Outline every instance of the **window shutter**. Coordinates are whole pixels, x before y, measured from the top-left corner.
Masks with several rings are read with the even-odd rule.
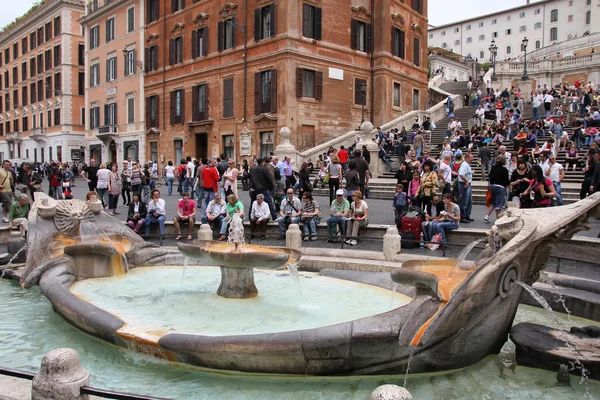
[[[315,13],[314,34],[314,39],[319,40],[323,39],[322,38],[322,9],[320,8],[315,7]]]
[[[117,103],[113,103],[113,124],[116,125],[118,124],[117,119],[117,114],[118,116],[117,109]]]
[[[115,56],[114,61],[112,64],[113,75],[113,79],[115,79],[116,80],[118,75],[117,72],[117,59]]]
[[[107,20],[105,23],[105,38],[106,42],[108,42],[110,41],[109,36],[109,24],[110,20]]]
[[[236,27],[232,25],[230,25],[231,27],[232,46],[232,48],[235,48],[236,46]]]
[[[160,7],[159,2],[158,0],[155,0],[153,4],[154,8],[154,15],[156,20],[158,20],[159,16]]]
[[[109,79],[109,71],[110,67],[109,63],[109,59],[107,59],[106,62],[106,80],[108,83]]]
[[[109,125],[109,106],[110,105],[106,104],[104,106],[104,126]]]
[[[223,25],[223,21],[219,21],[218,24],[218,50],[219,52],[223,51],[224,34],[223,33],[224,26]]]
[[[175,107],[176,97],[175,92],[170,92],[170,124],[173,125],[175,124]]]
[[[301,68],[297,68],[296,71],[296,96],[298,97],[302,97],[303,95],[303,69]]]
[[[315,75],[315,82],[316,80],[315,89],[315,99],[319,100],[323,98],[323,73],[316,70]]]
[[[137,50],[135,49],[134,48],[132,52],[133,62],[133,69],[132,71],[134,75],[135,73],[137,68],[137,64],[135,62],[137,59]]]
[[[169,42],[169,65],[173,65],[175,62],[175,41],[174,39],[170,39]]]
[[[177,0],[171,0],[171,13],[175,13],[176,12]]]
[[[198,109],[199,95],[199,89],[200,85],[192,87],[192,121],[200,121],[200,110]]]
[[[396,28],[392,27],[392,47],[391,52],[393,56],[399,56],[398,48],[398,44],[396,32]]]
[[[144,51],[144,66],[145,72],[149,72],[150,68],[149,65],[152,60],[150,60],[150,50],[151,49],[147,48]]]
[[[373,29],[373,25],[371,24],[366,24],[366,32],[365,39],[366,41],[365,46],[365,50],[368,54],[373,52],[374,42]]]
[[[128,66],[130,61],[129,60],[129,55],[128,52],[126,57],[124,57],[124,76],[128,76],[129,75]]]
[[[256,42],[260,41],[261,37],[261,8],[256,8],[254,11],[254,38],[255,42]]]
[[[160,96],[157,95],[153,97],[155,97],[156,101],[155,100],[156,106],[155,114],[154,125],[153,126],[158,128],[160,125],[159,120],[160,122]]]
[[[152,60],[153,71],[158,69],[158,58],[159,60],[158,53],[158,48],[159,47],[155,46],[154,56]],[[164,49],[163,50],[164,52]]]
[[[202,45],[203,43],[203,50],[202,48],[203,54],[201,55],[205,56],[208,55],[208,27],[204,27],[206,28],[203,28],[203,32],[202,34],[203,40]]]
[[[181,94],[180,107],[180,118],[179,123],[183,124],[184,122],[185,124],[185,91],[186,90],[182,89],[180,90]]]
[[[192,59],[196,58],[198,56],[197,52],[198,42],[198,38],[200,31],[201,30],[196,30],[192,32],[192,48],[191,55]]]
[[[275,69],[271,70],[270,92],[270,112],[272,113],[276,113],[277,111],[277,104],[278,100],[277,95],[277,71],[278,70]]]
[[[261,73],[256,71],[255,76],[255,86],[254,91],[255,99],[255,114],[260,114],[261,112]]]
[[[272,37],[276,35],[276,5],[277,4],[273,3],[270,6],[270,16],[271,20],[270,31],[270,36]]]
[[[416,66],[420,66],[420,41],[418,38],[414,38],[413,41],[413,61]]]
[[[355,98],[354,103],[357,104],[362,104],[361,92],[360,91],[361,80],[359,79],[355,79]]]
[[[302,35],[306,37],[310,37],[311,25],[310,12],[310,8],[311,6],[305,3],[303,3],[303,28]]]
[[[358,21],[352,18],[351,23],[351,49],[357,50],[356,49],[358,48],[357,43],[357,41]]]
[[[208,113],[209,92],[209,88],[208,84],[205,84],[204,87],[204,97],[203,111],[202,109],[203,115],[203,120],[205,120],[209,118]]]
[[[152,127],[151,115],[151,97],[146,97],[145,106],[145,121],[146,129]]]

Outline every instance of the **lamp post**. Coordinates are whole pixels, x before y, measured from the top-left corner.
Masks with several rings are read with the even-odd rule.
[[[366,90],[366,83],[363,81],[360,86],[361,98],[362,107],[361,122],[361,126],[364,121],[365,123],[365,110]]]
[[[527,49],[528,41],[527,37],[523,37],[525,38],[522,41],[522,47],[524,51],[524,68],[523,73],[522,80],[529,80],[529,78],[527,72]]]
[[[489,46],[490,54],[492,59],[493,73],[491,79],[493,81],[497,81],[496,72],[496,58],[498,46],[495,43],[495,39],[492,39],[490,47]]]

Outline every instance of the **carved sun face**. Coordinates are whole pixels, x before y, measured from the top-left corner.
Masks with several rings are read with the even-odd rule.
[[[55,224],[59,232],[65,236],[79,236],[79,230],[80,224],[84,221],[93,221],[93,214],[85,202],[80,200],[65,200],[57,202],[56,213],[54,219]]]

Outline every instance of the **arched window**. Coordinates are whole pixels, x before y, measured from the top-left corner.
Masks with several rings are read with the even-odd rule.
[[[479,56],[479,58],[483,60],[484,58],[484,51],[480,51]]]
[[[567,36],[567,40],[572,40],[573,39],[573,35],[569,34]]]
[[[551,21],[549,22],[557,22],[558,20],[558,11],[557,9],[553,9],[550,14],[550,17]]]
[[[558,31],[556,27],[550,29],[550,41],[557,41],[558,33]]]
[[[512,50],[510,45],[506,47],[506,54],[511,54],[511,50]]]
[[[540,40],[536,40],[535,45],[535,49],[539,49],[541,47],[541,43]]]

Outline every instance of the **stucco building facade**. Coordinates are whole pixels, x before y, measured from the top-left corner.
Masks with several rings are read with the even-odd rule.
[[[176,163],[184,156],[207,157],[224,154],[237,159],[266,155],[279,143],[279,129],[285,125],[291,129],[291,142],[300,150],[309,148],[360,126],[364,106],[364,118],[378,125],[393,119],[410,110],[427,108],[427,1],[373,0],[213,0],[193,2],[182,0],[145,0],[146,27],[144,36],[146,149],[148,157],[163,165],[172,160]]]
[[[86,161],[93,157],[98,162],[119,162],[128,157],[134,160],[145,160],[145,154],[143,45],[144,39],[144,2],[139,0],[98,0],[87,4],[86,15],[79,20],[83,28],[85,37],[85,69],[86,73],[85,86],[86,124]]]
[[[84,13],[84,2],[80,0],[48,0],[37,7],[21,20],[0,34],[0,139],[0,158],[18,162],[26,160],[37,162],[80,160],[84,134],[83,60],[81,27],[77,21]]]

